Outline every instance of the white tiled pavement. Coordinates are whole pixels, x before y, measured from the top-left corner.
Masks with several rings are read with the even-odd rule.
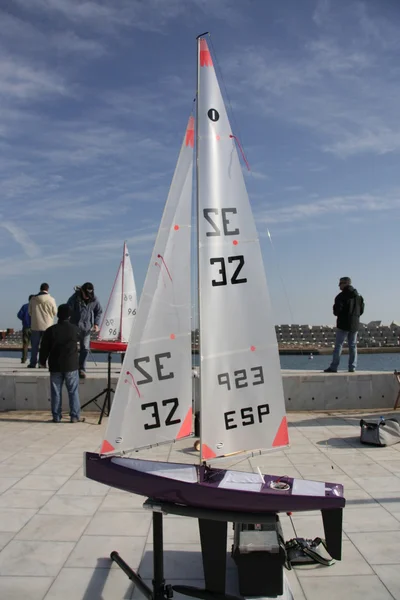
[[[108,557],[115,548],[133,568],[139,568],[144,580],[150,580],[152,573],[151,515],[142,508],[143,498],[117,491],[83,478],[82,470],[82,452],[99,448],[104,425],[97,426],[97,415],[88,415],[86,423],[73,425],[67,422],[57,425],[48,422],[48,413],[0,413],[0,600],[122,600],[143,597]],[[264,472],[345,483],[347,506],[344,512],[343,560],[330,567],[303,567],[287,573],[295,600],[331,600],[343,597],[353,600],[373,600],[400,599],[400,445],[385,449],[362,447],[358,441],[360,413],[303,413],[289,413],[291,449],[239,462],[234,468],[247,470],[259,466]],[[202,572],[197,521],[185,518],[166,517],[164,522],[165,542],[165,573],[168,583],[183,581],[192,585],[201,585]],[[188,440],[140,453],[147,457],[188,462],[198,459]],[[323,533],[320,514],[316,512],[293,516],[298,536],[314,537]],[[228,591],[236,593],[235,566],[228,560]],[[286,538],[295,537],[289,519],[285,516],[281,518]]]

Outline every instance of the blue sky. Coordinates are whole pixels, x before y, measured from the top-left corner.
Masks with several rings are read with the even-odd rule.
[[[334,324],[331,308],[339,277],[350,275],[367,302],[365,320],[400,321],[400,289],[396,269],[400,246],[400,83],[399,50],[400,4],[396,1],[311,0],[276,2],[262,0],[2,0],[0,14],[0,328],[17,325],[15,313],[29,293],[35,293],[42,281],[48,281],[58,304],[68,299],[74,285],[92,280],[102,303],[106,304],[126,238],[130,250],[137,286],[140,292],[195,91],[196,35],[209,29],[234,132],[240,138],[252,170],[246,179],[261,239],[276,323]],[[270,229],[273,248],[266,233]]]

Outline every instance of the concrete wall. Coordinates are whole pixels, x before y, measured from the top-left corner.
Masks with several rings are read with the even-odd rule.
[[[283,371],[283,384],[287,410],[299,411],[322,410],[393,408],[399,386],[392,372],[362,372],[351,374],[345,372],[331,375],[306,371]],[[11,410],[50,410],[50,397],[49,378],[47,372],[36,372],[30,374],[0,374],[0,411]],[[80,382],[80,397],[82,405],[106,387],[106,377],[97,375]],[[194,395],[197,396],[199,381],[194,378]],[[63,407],[68,408],[66,389],[63,394]],[[112,384],[115,390],[117,376],[113,375]],[[92,410],[96,408],[92,403],[88,408]]]
[[[283,384],[287,410],[324,410],[392,408],[400,388],[392,372],[366,372],[355,374],[340,373],[330,375],[305,373],[307,374],[288,374],[283,376]]]
[[[0,374],[0,411],[13,410],[50,410],[50,384],[48,374],[38,375],[28,375],[20,376]],[[103,391],[107,384],[106,377],[93,377],[80,382],[80,400],[82,405],[90,399]],[[66,390],[64,386],[63,393],[63,409],[68,413],[68,398]],[[115,390],[117,381],[117,377],[112,377],[112,385]],[[87,409],[96,410],[95,404],[91,404]],[[100,406],[104,399],[104,395],[99,401]]]

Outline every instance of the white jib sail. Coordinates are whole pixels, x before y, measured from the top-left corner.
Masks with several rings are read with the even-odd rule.
[[[121,318],[121,341],[128,342],[130,337],[131,330],[137,314],[137,294],[132,265],[128,249],[126,243],[124,245],[123,271],[122,294],[121,305],[122,303]]]
[[[198,135],[198,188],[200,319],[201,381],[201,454],[204,459],[255,449],[267,449],[288,444],[288,433],[278,350],[262,256],[256,229],[233,136],[206,40],[199,39]]]
[[[123,255],[111,293],[101,326],[99,334],[99,339],[109,341],[119,341],[128,342],[130,333],[137,311],[137,302],[136,289],[131,261],[126,244],[124,242]]]
[[[117,387],[101,453],[126,451],[173,440],[189,435],[192,431],[191,330],[190,264],[191,210],[194,135],[194,118],[190,117],[148,269],[138,309]]]

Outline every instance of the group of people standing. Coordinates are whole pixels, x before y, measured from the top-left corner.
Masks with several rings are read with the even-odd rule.
[[[38,294],[29,296],[29,302],[23,305],[17,315],[22,322],[23,348],[21,362],[27,362],[29,341],[31,341],[31,357],[27,368],[35,368],[39,362],[39,368],[46,368],[47,361],[50,373],[51,399],[53,422],[60,422],[62,417],[61,410],[61,394],[62,386],[65,381],[69,397],[71,422],[78,422],[80,418],[79,378],[86,378],[86,364],[90,346],[90,332],[99,330],[102,311],[100,303],[94,293],[93,283],[87,282],[81,286],[76,286],[73,294],[65,304],[61,304],[57,309],[56,302],[49,292],[49,284],[42,283]],[[357,365],[357,335],[362,315],[365,307],[364,299],[353,286],[350,277],[342,277],[339,282],[340,293],[335,298],[333,312],[337,319],[337,329],[335,345],[331,365],[324,372],[337,373],[344,342],[347,338],[349,349],[348,372],[354,372]],[[54,317],[58,315],[58,323],[53,325]]]
[[[39,362],[39,368],[46,368],[47,361],[50,373],[51,403],[53,422],[60,422],[62,417],[61,408],[62,401],[61,396],[62,386],[65,380],[69,398],[71,423],[80,421],[79,378],[84,379],[86,375],[86,364],[90,346],[90,337],[91,331],[99,331],[102,309],[100,303],[94,293],[93,283],[87,282],[81,286],[76,286],[73,294],[65,304],[61,304],[58,309],[54,298],[49,294],[49,285],[45,283],[41,284],[39,294],[29,296],[29,302],[23,305],[17,315],[22,322],[23,347],[21,360],[24,364],[27,360],[29,343],[31,340],[31,354],[28,368],[35,368]],[[58,318],[58,323],[53,325],[56,314]]]

